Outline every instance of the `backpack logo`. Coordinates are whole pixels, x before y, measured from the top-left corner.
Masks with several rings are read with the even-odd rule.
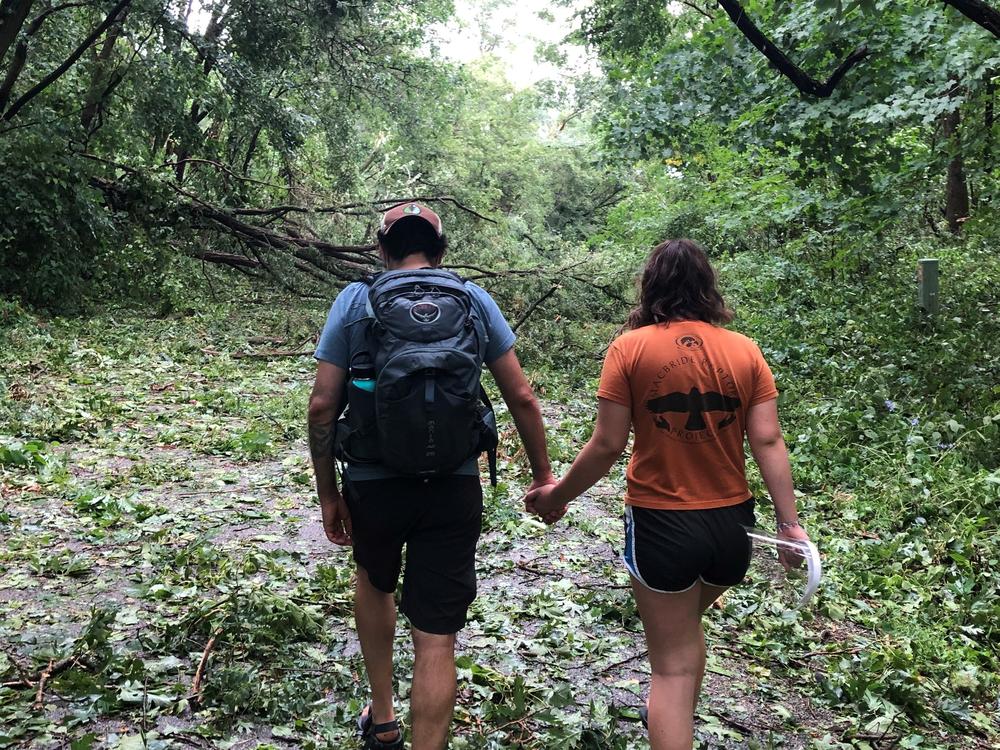
[[[429,302],[420,302],[411,307],[409,313],[411,318],[416,322],[422,324],[430,324],[435,322],[441,317],[441,310],[437,304]]]

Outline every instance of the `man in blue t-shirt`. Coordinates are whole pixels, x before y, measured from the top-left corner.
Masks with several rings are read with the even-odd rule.
[[[402,736],[394,713],[392,671],[396,608],[394,596],[406,549],[400,609],[410,621],[415,653],[411,696],[412,750],[439,750],[445,746],[456,694],[455,635],[465,624],[467,610],[476,594],[475,551],[481,528],[482,496],[477,457],[471,458],[451,475],[422,478],[398,475],[380,464],[348,464],[343,477],[344,493],[338,489],[332,457],[335,427],[351,357],[365,345],[365,329],[369,325],[368,286],[360,282],[349,285],[336,297],[316,350],[317,374],[309,405],[309,439],[325,533],[332,543],[352,546],[356,566],[355,621],[373,697],[357,723],[368,749],[403,747]],[[484,324],[487,340],[485,363],[496,380],[522,440],[533,475],[532,489],[553,483],[540,408],[512,347],[516,337],[491,296],[470,282],[469,289]],[[438,267],[448,244],[438,216],[424,205],[404,202],[386,212],[377,235],[379,251],[388,270],[407,270]]]

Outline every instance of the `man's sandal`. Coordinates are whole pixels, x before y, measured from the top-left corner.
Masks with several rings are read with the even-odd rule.
[[[403,738],[398,719],[379,724],[374,724],[372,716],[372,704],[368,704],[357,720],[357,728],[360,738],[364,740],[363,750],[400,750],[404,747]],[[389,741],[380,740],[376,735],[389,733],[395,731],[397,735],[396,739]]]

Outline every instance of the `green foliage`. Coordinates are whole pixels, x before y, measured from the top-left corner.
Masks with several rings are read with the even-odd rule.
[[[341,748],[366,698],[351,617],[352,567],[346,553],[330,551],[317,526],[303,422],[314,365],[307,357],[246,358],[263,347],[307,352],[337,286],[368,266],[308,282],[314,301],[286,295],[298,263],[324,261],[247,247],[190,206],[225,208],[346,205],[342,210],[267,216],[254,225],[347,244],[370,241],[377,200],[417,193],[455,198],[438,202],[452,246],[447,260],[490,289],[519,329],[518,352],[542,401],[555,471],[563,472],[592,432],[599,362],[634,298],[634,280],[651,246],[671,236],[691,236],[709,248],[738,329],[758,340],[778,379],[782,419],[806,525],[826,557],[826,580],[812,610],[789,612],[767,557],[706,617],[710,658],[696,732],[700,747],[935,748],[995,745],[1000,570],[996,516],[1000,501],[1000,303],[993,115],[996,47],[984,32],[936,2],[747,2],[748,13],[804,68],[821,79],[861,40],[874,51],[826,100],[803,99],[739,36],[726,17],[683,7],[605,0],[583,8],[580,34],[599,54],[607,75],[514,90],[495,57],[464,67],[440,64],[424,54],[428,26],[448,16],[447,2],[378,2],[235,5],[217,38],[184,17],[186,3],[134,3],[120,36],[108,33],[109,68],[91,51],[0,131],[0,529],[4,609],[0,621],[0,746],[177,747],[194,745]],[[644,746],[637,714],[649,678],[638,615],[620,564],[623,462],[551,530],[519,509],[530,476],[512,422],[501,406],[500,486],[487,493],[477,600],[461,640],[453,748],[630,748]],[[15,95],[57,64],[108,9],[101,3],[72,3],[38,31]],[[960,155],[974,196],[960,239],[940,227],[944,169]],[[915,307],[914,264],[926,255],[942,261],[942,310],[931,319]],[[208,251],[268,261],[245,277],[194,259]],[[405,716],[412,656],[401,646],[397,669],[400,706]],[[79,109],[117,75],[88,128]],[[82,311],[102,307],[91,319],[52,318],[37,308]],[[49,664],[61,665],[34,709],[38,678]],[[944,117],[961,114],[958,138],[943,136]],[[763,500],[766,488],[751,466],[752,491]]]
[[[949,11],[943,3],[887,2],[849,4],[807,3],[754,3],[750,10],[756,23],[803,68],[824,80],[835,65],[835,57],[864,42],[872,52],[826,100],[802,96],[741,36],[724,13],[716,12],[712,20],[688,8],[665,24],[661,41],[653,47],[620,45],[614,38],[595,33],[591,39],[603,57],[615,88],[599,123],[608,145],[627,159],[666,159],[687,176],[714,182],[720,162],[735,163],[746,176],[792,182],[806,195],[767,217],[779,222],[787,212],[815,212],[817,223],[835,226],[848,238],[857,223],[875,227],[904,215],[912,222],[937,221],[942,208],[945,165],[957,155],[963,157],[966,175],[979,187],[978,205],[987,209],[997,188],[991,151],[998,132],[991,111],[997,62],[995,40],[977,26]],[[614,28],[631,23],[628,3],[611,2],[596,5],[615,18]],[[957,110],[962,116],[960,139],[942,137],[942,118]],[[738,205],[740,194],[721,191]],[[733,155],[720,161],[719,148]]]

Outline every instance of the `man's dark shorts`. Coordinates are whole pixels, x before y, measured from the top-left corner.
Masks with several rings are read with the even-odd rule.
[[[746,529],[755,525],[754,499],[736,505],[702,510],[661,510],[627,506],[625,517],[626,536],[623,560],[631,575],[649,589],[663,593],[679,593],[689,590],[699,581],[718,587],[731,587],[743,581],[749,566],[752,549]]]
[[[467,610],[476,595],[475,551],[481,529],[483,502],[479,476],[447,476],[426,479],[412,478],[392,478],[345,482],[345,496],[351,515],[354,560],[368,572],[370,582],[376,589],[388,593],[395,592],[402,566],[404,544],[406,550],[400,608],[415,629],[434,634],[453,634],[465,626]]]

